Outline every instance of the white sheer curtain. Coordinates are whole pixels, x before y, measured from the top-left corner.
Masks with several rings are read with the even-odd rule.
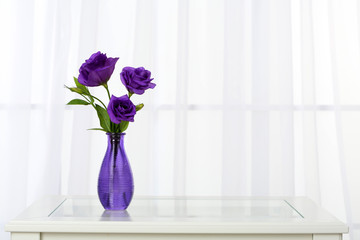
[[[106,146],[106,136],[102,133],[85,130],[98,125],[96,114],[90,107],[66,107],[65,103],[74,96],[63,88],[64,84],[71,85],[81,63],[93,53],[99,50],[120,59],[109,83],[111,90],[118,96],[125,93],[119,79],[119,74],[123,66],[144,66],[152,71],[157,87],[144,95],[134,97],[135,102],[144,102],[145,106],[127,132],[126,146],[134,174],[136,195],[305,195],[316,201],[350,226],[349,240],[360,239],[360,182],[358,176],[360,169],[360,149],[358,145],[360,134],[360,14],[360,3],[355,0],[225,0],[140,0],[136,1],[102,0],[53,0],[0,0],[0,25],[1,29],[0,50],[0,225],[3,230],[3,224],[37,199],[46,194],[96,194],[97,175]],[[105,98],[103,89],[92,89],[95,93]],[[8,234],[0,233],[0,239],[8,239]]]

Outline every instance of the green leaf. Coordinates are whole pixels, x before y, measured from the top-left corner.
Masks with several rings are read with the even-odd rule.
[[[108,114],[106,110],[102,107],[96,104],[95,107],[100,122],[100,126],[107,132],[109,132],[111,131],[110,126],[110,119]]]
[[[129,123],[129,121],[121,121],[119,125],[120,125],[120,132],[124,132],[128,127]]]
[[[80,94],[85,94],[87,93],[82,90],[82,89],[75,87],[77,88],[73,87],[67,87],[66,85],[64,86],[70,90],[70,91]]]
[[[78,79],[75,77],[73,77],[75,83],[77,88],[78,88],[79,90],[80,88],[83,93],[84,94],[88,96],[89,96],[91,103],[95,102],[94,101],[94,99],[92,95],[91,96],[89,89],[88,91],[88,87],[85,86],[78,82]]]
[[[78,79],[76,77],[72,77],[74,78],[74,82],[75,82],[77,88],[81,89],[83,92],[87,93],[88,96],[90,94],[87,88],[85,88],[87,87],[78,82]]]
[[[91,128],[86,130],[97,130],[106,132],[104,129],[100,128]]]
[[[84,100],[80,99],[75,99],[71,100],[68,104],[67,102],[67,105],[89,105],[90,103]]]
[[[144,106],[144,104],[139,104],[137,105],[136,106],[136,111],[137,111],[141,110]]]

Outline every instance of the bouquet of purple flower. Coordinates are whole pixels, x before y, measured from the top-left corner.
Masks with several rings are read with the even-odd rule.
[[[120,74],[120,78],[125,87],[126,87],[129,94],[119,97],[110,94],[109,89],[107,84],[114,70],[115,65],[119,58],[108,58],[104,53],[98,52],[91,55],[91,57],[82,64],[79,70],[79,74],[78,78],[74,77],[75,87],[66,87],[71,91],[77,93],[85,99],[73,99],[66,105],[91,105],[96,110],[100,123],[101,128],[93,128],[89,130],[100,130],[113,133],[122,133],[127,129],[129,122],[133,122],[136,112],[142,109],[145,104],[134,105],[130,99],[133,94],[143,94],[148,88],[154,88],[157,84],[152,83],[151,72],[141,67],[137,68],[129,67],[125,67]],[[103,86],[106,90],[109,98],[109,102],[107,106],[98,98],[91,94],[88,87],[96,87],[98,86]]]

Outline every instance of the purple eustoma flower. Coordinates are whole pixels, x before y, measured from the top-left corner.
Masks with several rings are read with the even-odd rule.
[[[114,70],[116,62],[120,58],[106,58],[106,54],[102,54],[99,50],[99,52],[92,54],[90,58],[83,63],[79,70],[80,73],[78,79],[79,83],[86,86],[90,87],[99,86],[107,83],[111,76]]]
[[[155,84],[150,82],[154,79],[152,78],[151,77],[151,72],[147,70],[142,67],[137,68],[129,67],[125,67],[120,74],[120,77],[122,82],[130,93],[140,94],[140,95],[144,93],[146,89],[153,88],[157,85]]]
[[[118,124],[122,121],[126,121],[133,122],[134,120],[134,116],[136,113],[136,107],[131,101],[127,95],[126,95],[119,97],[115,97],[113,94],[108,105],[107,110],[108,113],[111,121],[114,123]]]

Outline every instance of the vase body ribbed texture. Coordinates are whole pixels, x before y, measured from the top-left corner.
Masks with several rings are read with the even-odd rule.
[[[127,208],[132,200],[134,189],[133,178],[131,169],[124,147],[124,141],[125,133],[107,133],[108,143],[106,152],[102,164],[98,180],[98,194],[100,202],[106,210],[123,210]]]

